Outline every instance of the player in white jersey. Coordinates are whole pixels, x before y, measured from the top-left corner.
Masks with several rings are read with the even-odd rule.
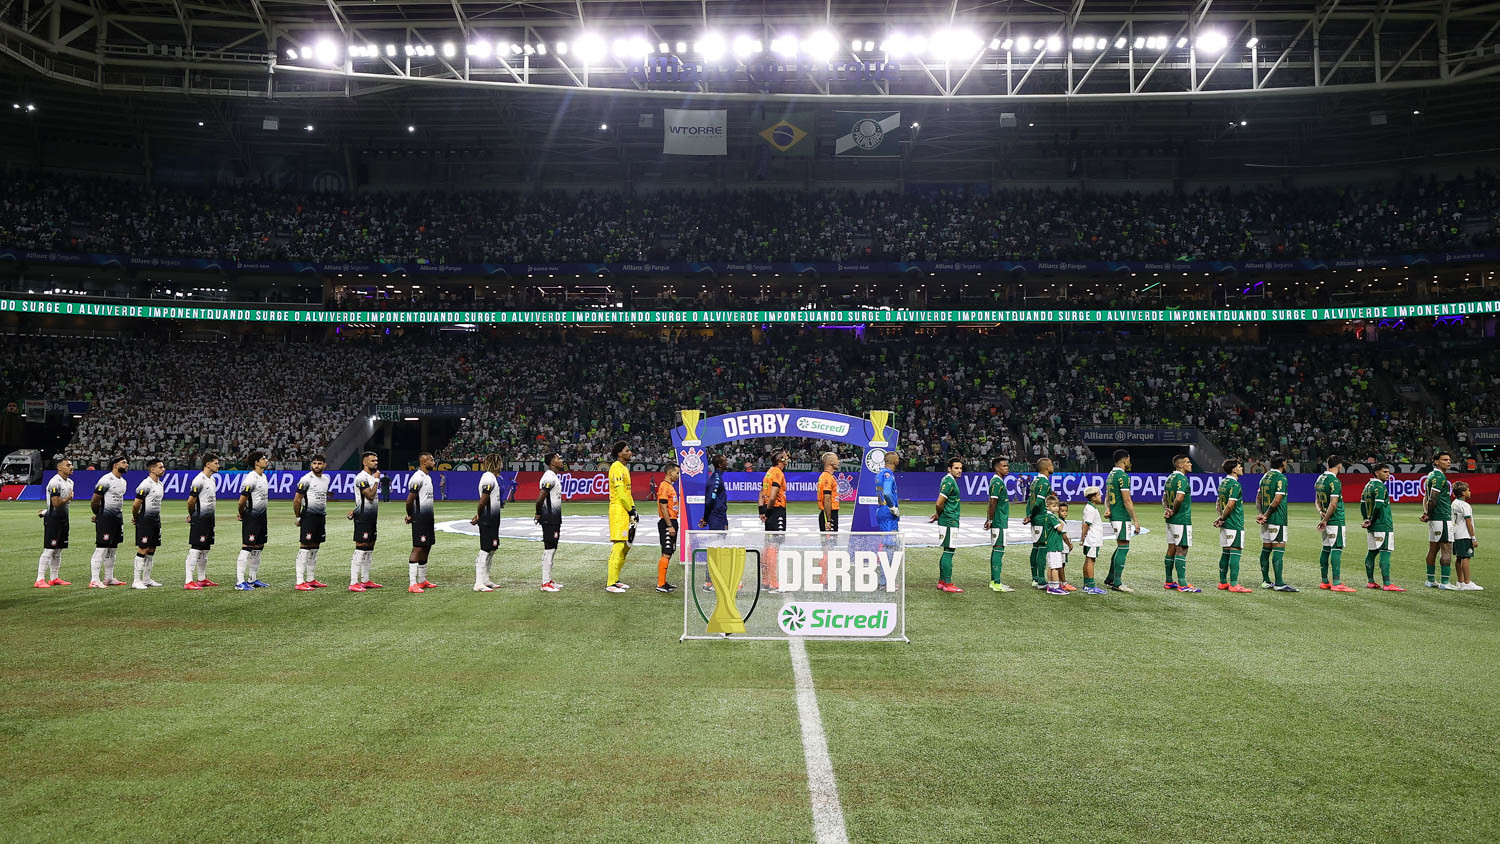
[[[327,586],[315,578],[316,557],[321,544],[326,540],[326,520],[329,479],[324,473],[326,466],[326,456],[317,453],[310,462],[311,470],[299,479],[292,506],[294,518],[299,532],[300,546],[296,561],[297,591],[309,591]]]
[[[1463,481],[1453,484],[1452,491],[1453,500],[1451,510],[1454,533],[1453,554],[1454,552],[1456,582],[1458,589],[1464,591],[1483,591],[1483,587],[1473,582],[1470,567],[1478,542],[1477,533],[1474,526],[1472,506],[1470,500],[1472,493],[1469,483]]]
[[[378,457],[375,452],[367,451],[361,454],[362,471],[355,478],[355,506],[346,517],[354,522],[354,537],[355,549],[351,561],[350,584],[348,591],[361,592],[384,587],[370,580],[369,575],[374,546],[377,539],[378,511],[381,474],[378,467]]]
[[[164,463],[157,458],[146,461],[147,475],[136,488],[135,499],[132,505],[132,521],[136,530],[136,550],[132,588],[139,589],[163,585],[153,580],[151,574],[155,553],[160,545],[161,529],[161,503],[164,497],[164,485],[160,482],[165,472]]]
[[[44,521],[44,532],[43,549],[39,558],[35,588],[71,585],[71,583],[60,578],[61,551],[68,547],[69,533],[68,506],[74,496],[74,485],[71,477],[75,465],[69,459],[61,459],[55,465],[56,473],[46,486],[47,507],[37,513]]]
[[[1084,562],[1083,567],[1084,586],[1082,593],[1088,595],[1107,595],[1107,591],[1097,585],[1095,574],[1095,565],[1101,549],[1104,535],[1103,518],[1097,506],[1104,502],[1100,487],[1090,486],[1082,490],[1087,502],[1083,508],[1082,531],[1080,544],[1083,549]]]
[[[203,469],[192,482],[187,502],[189,530],[189,549],[186,560],[185,590],[197,590],[218,585],[207,578],[207,556],[214,542],[216,499],[216,486],[213,477],[219,469],[219,459],[214,454],[206,454],[203,459]]]
[[[539,493],[536,503],[535,520],[541,527],[543,542],[541,590],[547,592],[559,592],[563,585],[553,580],[553,563],[560,536],[562,517],[562,496],[559,472],[566,471],[566,465],[560,453],[552,452],[547,455],[544,462],[546,469],[539,484]]]
[[[435,540],[434,483],[431,473],[436,464],[432,453],[424,452],[419,455],[419,467],[409,478],[405,520],[412,528],[412,549],[409,559],[409,592],[420,593],[437,586],[427,578],[428,557]]]
[[[127,486],[124,476],[128,466],[128,459],[116,456],[111,462],[109,472],[96,483],[91,503],[96,531],[96,543],[90,566],[91,578],[88,588],[92,589],[127,585],[114,577],[115,559],[123,530],[123,507]]]
[[[491,569],[493,554],[499,544],[499,528],[504,499],[504,493],[499,475],[503,466],[502,458],[494,452],[484,456],[481,463],[483,471],[478,488],[478,506],[476,514],[471,520],[471,524],[479,526],[480,548],[475,560],[475,581],[473,590],[477,592],[491,592],[499,585],[492,580]]]
[[[269,462],[267,453],[253,450],[247,458],[252,470],[244,476],[237,507],[237,518],[242,524],[242,548],[237,559],[235,590],[246,591],[270,586],[257,578],[262,552],[267,539],[269,483],[265,475],[265,470]]]

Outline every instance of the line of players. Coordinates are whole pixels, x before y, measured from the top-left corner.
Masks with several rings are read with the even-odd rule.
[[[1102,490],[1087,487],[1080,542],[1084,549],[1083,594],[1132,591],[1122,580],[1131,538],[1140,531],[1129,484],[1130,453],[1120,449]],[[1479,590],[1468,569],[1477,544],[1467,483],[1447,484],[1451,455],[1442,451],[1427,479],[1421,521],[1430,525],[1426,585],[1447,590]],[[1026,495],[1025,524],[1032,526],[1031,572],[1033,587],[1055,595],[1078,591],[1066,576],[1068,506],[1052,492],[1053,461],[1043,457]],[[327,586],[316,579],[316,557],[326,538],[328,487],[325,459],[319,454],[299,481],[291,507],[299,530],[296,590],[307,591]],[[268,530],[267,454],[253,452],[236,509],[243,532],[234,588],[246,591],[269,586],[257,576]],[[1284,580],[1288,487],[1283,458],[1273,458],[1256,495],[1261,538],[1262,588],[1285,592],[1299,591]],[[1187,554],[1193,542],[1189,456],[1177,455],[1163,494],[1167,542],[1163,588],[1183,592],[1201,592],[1186,577]],[[123,534],[126,458],[118,457],[90,499],[97,536],[89,588],[124,586],[114,575],[115,556]],[[365,451],[355,483],[355,506],[346,516],[354,525],[349,592],[384,588],[369,577],[378,524],[380,473],[377,454]],[[1391,467],[1382,463],[1361,494],[1361,513],[1367,534],[1367,588],[1404,592],[1389,580],[1394,531],[1387,488]],[[639,521],[631,491],[629,444],[616,442],[609,474],[610,555],[605,590],[618,593],[631,588],[619,579]],[[1315,484],[1322,548],[1320,589],[1352,593],[1340,578],[1346,526],[1341,485],[1342,457],[1332,456]],[[217,586],[207,576],[207,556],[214,543],[216,456],[207,454],[187,500],[190,548],[185,563],[185,590]],[[408,591],[418,593],[438,586],[427,577],[428,556],[435,540],[431,453],[423,453],[408,485],[405,520],[412,528]],[[1238,583],[1245,528],[1240,461],[1225,460],[1213,525],[1220,530],[1220,591],[1250,592]],[[151,459],[131,507],[137,545],[132,588],[161,586],[151,575],[160,541],[163,463]],[[46,493],[43,551],[38,563],[37,588],[70,584],[59,577],[61,551],[68,545],[68,505],[73,496],[72,461],[61,460]],[[475,592],[494,591],[491,569],[505,496],[499,477],[502,459],[493,453],[483,459],[478,510],[469,523],[479,526],[480,549],[475,561]],[[545,456],[534,520],[543,528],[542,591],[557,592],[563,587],[552,578],[552,566],[561,531],[562,501],[559,473],[567,467],[555,451]],[[938,590],[953,593],[964,591],[953,583],[954,533],[959,525],[962,460],[954,457],[941,484],[933,521],[942,529]],[[997,592],[1014,591],[1001,580],[1010,497],[1003,480],[1009,475],[1009,458],[995,457],[985,527],[992,532],[990,589]],[[658,488],[658,592],[675,591],[665,577],[677,542],[677,467],[671,466]],[[764,479],[757,509],[768,533],[786,530],[786,451],[778,451]],[[900,514],[895,472],[900,454],[890,451],[877,478],[877,530],[899,531]],[[727,530],[726,458],[714,455],[699,528]],[[817,500],[820,531],[838,531],[837,454],[823,453]],[[1105,505],[1116,544],[1102,588],[1094,574],[1105,534],[1100,505]],[[1384,585],[1374,580],[1378,561]]]
[[[1131,454],[1123,449],[1117,450],[1103,489],[1086,487],[1080,544],[1083,548],[1083,595],[1133,591],[1122,579],[1132,537],[1141,532],[1130,490]],[[1455,591],[1483,591],[1472,579],[1470,564],[1477,545],[1468,483],[1448,483],[1451,454],[1440,452],[1426,480],[1421,521],[1428,526],[1429,546],[1426,562],[1426,587]],[[1033,542],[1030,560],[1033,587],[1058,596],[1079,590],[1066,579],[1066,560],[1074,545],[1066,530],[1068,504],[1061,502],[1051,486],[1053,462],[1045,457],[1036,462],[1037,474],[1026,493],[1023,523],[1031,526]],[[1276,457],[1260,481],[1256,502],[1261,539],[1260,564],[1263,590],[1299,592],[1283,578],[1288,518],[1288,485],[1284,458]],[[1194,470],[1189,456],[1178,454],[1164,488],[1163,507],[1167,543],[1163,589],[1193,594],[1203,591],[1187,580],[1187,555],[1193,543],[1192,497],[1188,474]],[[1325,460],[1325,470],[1315,482],[1317,525],[1321,540],[1319,589],[1348,593],[1357,591],[1343,584],[1341,567],[1347,527],[1341,480],[1345,459],[1334,454]],[[1396,535],[1387,485],[1393,467],[1381,463],[1360,494],[1361,526],[1367,531],[1366,588],[1392,592],[1406,591],[1391,582],[1390,561]],[[1254,591],[1239,584],[1241,556],[1245,545],[1245,509],[1241,482],[1245,466],[1237,459],[1224,460],[1213,525],[1220,533],[1219,590],[1243,594]],[[958,477],[963,473],[963,460],[950,459],[931,521],[943,528],[937,589],[951,593],[965,591],[953,584],[954,535],[960,516]],[[991,531],[990,588],[998,593],[1014,591],[1001,581],[1010,498],[1003,479],[1009,475],[1009,458],[996,457],[985,526]],[[1095,579],[1095,566],[1106,535],[1100,505],[1106,507],[1110,531],[1116,543],[1102,588]],[[1377,562],[1382,582],[1375,582]]]
[[[128,585],[115,577],[116,556],[124,534],[127,457],[117,457],[96,485],[90,501],[96,546],[91,559],[89,589]],[[299,537],[295,589],[305,592],[328,586],[316,578],[317,557],[327,535],[329,477],[325,474],[326,458],[316,454],[298,483],[291,506]],[[252,451],[237,503],[236,520],[241,523],[242,547],[237,559],[234,589],[247,591],[270,586],[259,578],[260,559],[268,537],[268,455]],[[208,555],[215,543],[217,500],[213,477],[221,467],[218,457],[205,454],[200,472],[190,484],[187,505],[189,548],[185,562],[184,590],[195,591],[219,585],[207,577]],[[369,577],[378,531],[380,472],[376,453],[361,454],[361,470],[354,480],[355,504],[345,517],[353,523],[354,552],[351,558],[348,592],[363,592],[384,588]],[[161,544],[164,463],[156,458],[147,462],[147,475],[137,487],[131,510],[136,550],[132,588],[143,590],[164,585],[153,578],[154,557]],[[409,592],[419,593],[438,586],[427,577],[428,556],[435,540],[432,470],[436,464],[431,453],[423,453],[408,483],[405,522],[411,526],[412,548],[409,560]],[[47,506],[38,513],[44,524],[43,548],[39,561],[35,588],[72,585],[60,577],[61,553],[69,544],[69,506],[74,497],[73,461],[62,459],[46,489]],[[480,528],[480,550],[475,560],[475,592],[491,592],[497,587],[491,576],[492,557],[499,544],[499,528],[505,493],[500,482],[501,458],[493,453],[483,459],[478,510],[470,522]],[[548,454],[534,514],[543,531],[542,591],[557,592],[563,587],[552,578],[552,564],[561,531],[562,501],[559,473],[565,469],[560,454]]]

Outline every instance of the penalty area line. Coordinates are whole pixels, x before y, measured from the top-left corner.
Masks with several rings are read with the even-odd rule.
[[[795,681],[796,699],[799,715],[815,837],[818,844],[847,844],[848,838],[832,764],[828,751],[809,662],[804,641],[794,637],[788,641]]]

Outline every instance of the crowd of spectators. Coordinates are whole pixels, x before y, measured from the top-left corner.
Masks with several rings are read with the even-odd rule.
[[[1409,181],[1376,187],[1126,194],[1031,190],[891,192],[793,191],[614,193],[290,193],[247,188],[196,191],[111,180],[37,173],[0,179],[0,246],[131,255],[326,262],[532,263],[1021,260],[1145,260],[1331,258],[1479,247],[1500,244],[1500,179],[1482,171],[1471,178]]]
[[[669,430],[683,406],[711,415],[757,407],[811,407],[862,415],[873,409],[892,409],[906,469],[936,469],[954,454],[971,460],[1004,452],[1027,464],[1048,455],[1064,470],[1098,470],[1105,464],[1081,439],[1082,427],[1197,427],[1228,455],[1259,459],[1280,453],[1308,469],[1330,451],[1365,460],[1420,462],[1480,420],[1500,419],[1500,349],[1493,342],[1458,345],[1431,332],[1364,342],[1347,335],[1256,344],[1102,340],[1096,345],[1055,348],[978,334],[871,336],[854,331],[791,328],[707,338],[683,332],[645,337],[547,332],[501,341],[475,334],[348,338],[330,343],[258,343],[9,337],[0,342],[0,398],[89,401],[66,452],[84,465],[102,465],[115,455],[159,456],[175,467],[191,467],[204,451],[235,455],[266,448],[277,460],[306,461],[377,404],[461,404],[468,411],[438,457],[466,463],[494,450],[515,464],[558,450],[577,468],[602,467],[615,439],[632,440],[643,463],[670,462]],[[778,441],[756,440],[735,444],[732,459],[764,465]],[[822,445],[803,443],[793,460],[811,463]]]

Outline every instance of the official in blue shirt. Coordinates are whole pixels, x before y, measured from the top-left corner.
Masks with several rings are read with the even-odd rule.
[[[895,451],[888,451],[885,456],[885,464],[877,476],[877,487],[879,502],[875,516],[877,530],[884,532],[898,532],[900,515],[895,470],[901,456]]]
[[[722,455],[716,455],[711,458],[712,470],[706,481],[703,515],[698,522],[698,527],[718,531],[727,531],[727,489],[722,475],[727,467],[727,459]]]

